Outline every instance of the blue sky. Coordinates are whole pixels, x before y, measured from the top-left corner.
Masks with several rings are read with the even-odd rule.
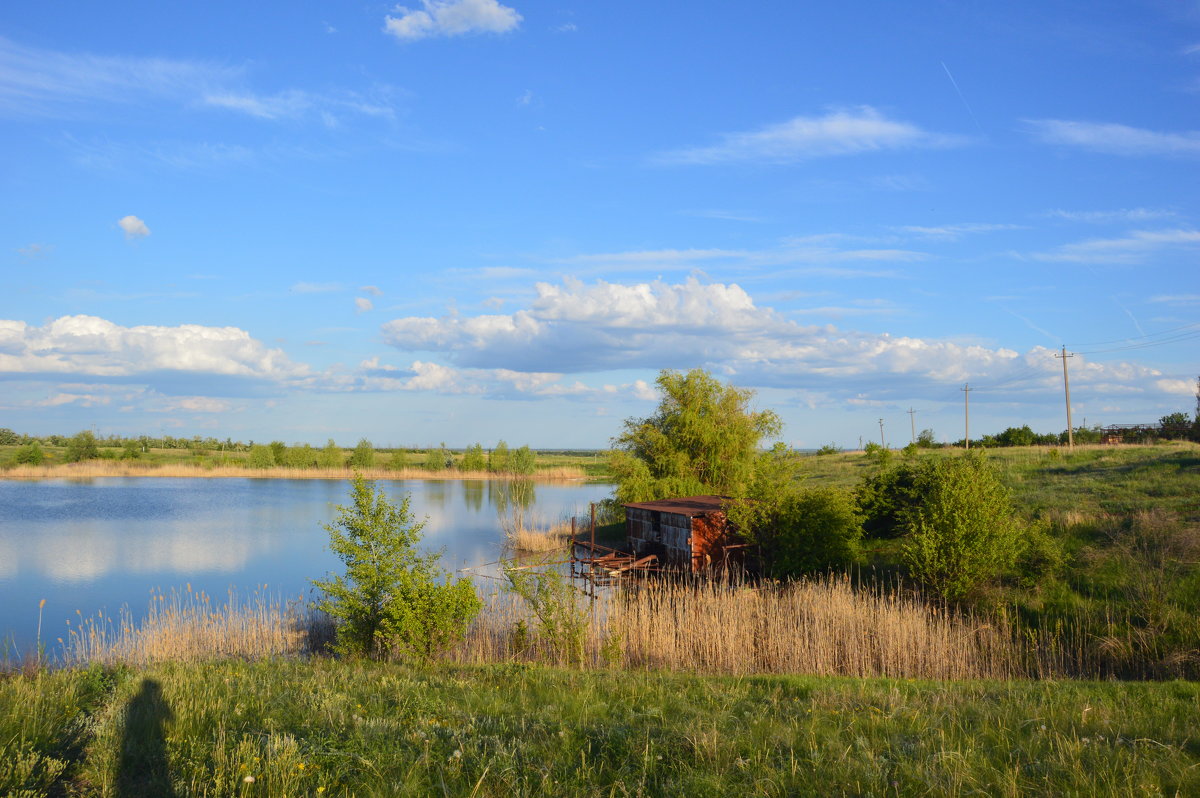
[[[8,3],[0,12],[0,425],[35,434],[80,430],[352,443],[363,435],[382,445],[510,441],[544,447],[605,446],[625,418],[652,413],[658,369],[705,367],[783,415],[786,441],[803,447],[874,439],[882,417],[889,443],[907,443],[911,419],[946,440],[963,435],[963,385],[970,384],[972,434],[1028,423],[1041,432],[1065,428],[1059,345],[1068,346],[1076,424],[1145,422],[1193,406],[1200,337],[1200,5],[1194,2],[1051,3],[575,3],[478,0],[410,0],[410,7],[371,3]]]

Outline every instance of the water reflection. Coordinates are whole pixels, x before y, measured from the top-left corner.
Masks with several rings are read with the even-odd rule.
[[[136,612],[143,610],[150,588],[168,589],[189,582],[212,595],[223,595],[231,585],[248,591],[263,584],[284,597],[306,594],[310,579],[343,569],[340,562],[327,550],[328,534],[320,525],[334,518],[334,506],[349,502],[347,483],[333,480],[276,480],[116,478],[81,481],[50,480],[35,482],[0,481],[0,640],[9,635],[27,644],[35,633],[37,601],[47,597],[45,637],[51,640],[63,634],[63,620],[80,609],[86,616],[103,607],[112,612],[125,603]],[[452,569],[496,560],[500,553],[499,514],[512,507],[535,508],[540,516],[555,518],[581,509],[611,491],[606,485],[509,483],[488,481],[430,481],[382,481],[381,486],[394,500],[411,493],[411,509],[418,520],[427,516],[424,548],[445,551],[444,565]]]

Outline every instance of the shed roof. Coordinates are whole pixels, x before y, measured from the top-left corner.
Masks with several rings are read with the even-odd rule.
[[[695,517],[722,510],[725,504],[730,501],[730,497],[715,495],[701,495],[669,499],[651,502],[627,503],[623,507],[653,511],[673,513],[690,517]]]

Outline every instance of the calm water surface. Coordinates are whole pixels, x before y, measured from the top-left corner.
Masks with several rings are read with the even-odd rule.
[[[348,503],[348,482],[331,480],[107,478],[86,480],[0,481],[0,638],[13,642],[20,653],[30,650],[36,637],[39,600],[46,599],[41,639],[52,649],[66,633],[66,620],[103,611],[114,614],[125,604],[136,614],[144,612],[151,591],[191,586],[221,600],[231,587],[244,596],[258,590],[286,598],[307,596],[311,578],[342,571],[342,564],[327,550],[328,534],[320,525],[334,519],[335,505]],[[409,493],[416,518],[429,517],[424,530],[424,549],[444,550],[443,565],[452,569],[494,561],[500,556],[502,535],[497,517],[513,494],[503,481],[382,481],[378,483],[396,500]],[[552,521],[574,512],[584,514],[589,503],[610,495],[609,485],[572,483],[533,485],[533,495],[518,492],[538,516]]]

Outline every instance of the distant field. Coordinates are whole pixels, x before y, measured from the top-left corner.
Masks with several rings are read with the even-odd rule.
[[[196,452],[186,449],[150,449],[135,459],[120,459],[122,449],[101,447],[102,458],[71,464],[63,462],[65,447],[43,446],[47,461],[39,467],[16,466],[13,459],[17,446],[0,446],[0,478],[39,478],[105,476],[225,477],[344,479],[354,475],[351,467],[336,468],[271,466],[267,468],[252,468],[249,452],[210,450]],[[602,478],[609,474],[603,452],[548,450],[536,452],[536,471],[528,477],[539,480]],[[427,456],[424,451],[409,451],[409,466],[402,469],[387,468],[394,450],[376,449],[376,468],[362,470],[366,477],[378,479],[487,479],[508,476],[487,471],[463,471],[453,468],[431,471],[419,466]],[[341,459],[344,463],[354,450],[342,450]],[[457,460],[462,452],[450,452]]]

